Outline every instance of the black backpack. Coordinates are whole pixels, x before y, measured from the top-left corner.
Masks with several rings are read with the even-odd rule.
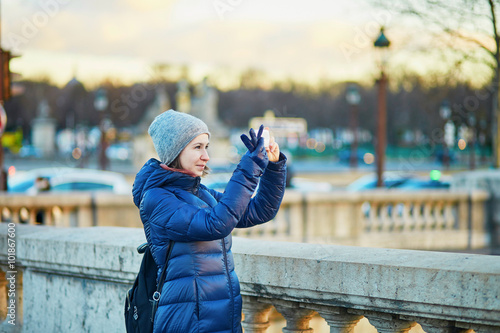
[[[141,245],[136,249],[140,253],[144,253],[139,272],[131,289],[128,290],[125,300],[125,324],[127,333],[148,333],[153,332],[153,327],[154,319],[160,297],[167,268],[168,261],[170,257],[173,245],[173,241],[170,241],[167,255],[165,265],[159,280],[159,285],[156,284],[157,266],[153,258],[149,247],[147,243]]]

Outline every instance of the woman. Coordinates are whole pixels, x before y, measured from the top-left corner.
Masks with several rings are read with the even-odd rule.
[[[274,218],[278,210],[284,193],[286,174],[286,159],[272,137],[268,148],[264,148],[264,140],[261,136],[262,125],[257,135],[251,128],[249,137],[242,134],[241,138],[248,150],[241,160],[227,185],[224,193],[217,192],[200,184],[200,177],[207,172],[208,152],[210,133],[205,123],[199,119],[187,114],[169,110],[156,117],[148,131],[161,161],[150,159],[137,174],[133,189],[134,202],[139,208],[147,240],[158,268],[158,278],[163,270],[170,239],[174,242],[158,309],[155,316],[154,332],[180,333],[241,332],[241,317],[242,303],[238,279],[235,273],[231,245],[231,232],[235,227],[244,228],[264,223]],[[253,195],[260,181],[257,193]]]

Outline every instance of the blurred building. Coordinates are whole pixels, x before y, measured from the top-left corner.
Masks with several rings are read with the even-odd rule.
[[[206,78],[194,88],[194,94],[190,94],[188,83],[183,80],[179,81],[176,96],[177,111],[188,113],[204,121],[207,125],[211,133],[210,141],[211,143],[209,152],[211,160],[210,164],[213,166],[217,164],[227,164],[231,157],[230,131],[221,121],[218,114],[218,94],[216,89],[210,84],[208,79]]]
[[[258,129],[261,124],[269,128],[275,138],[276,142],[283,148],[295,149],[299,146],[303,146],[308,137],[307,128],[307,122],[304,118],[290,117],[276,117],[274,111],[270,110],[267,110],[262,117],[255,117],[251,118],[249,124],[250,128]]]
[[[134,135],[133,136],[133,148],[132,159],[135,167],[140,168],[148,159],[153,157],[158,158],[151,138],[148,133],[149,126],[155,118],[157,116],[163,112],[171,108],[170,100],[164,86],[160,84],[155,87],[155,96],[153,102],[148,106],[144,115],[136,126]]]

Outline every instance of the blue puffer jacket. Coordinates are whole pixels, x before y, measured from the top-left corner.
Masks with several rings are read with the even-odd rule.
[[[173,171],[163,169],[157,159],[151,159],[145,164],[136,176],[133,189],[134,202],[139,208],[147,240],[150,245],[153,257],[159,266],[158,278],[164,266],[169,240],[175,241],[169,264],[154,325],[154,332],[180,333],[241,332],[241,318],[242,304],[238,279],[234,271],[231,232],[235,227],[249,227],[269,221],[276,215],[284,193],[286,174],[285,158],[282,154],[279,161],[275,163],[270,162],[264,171],[252,161],[248,155],[244,155],[236,169],[223,194],[210,189],[200,183],[200,178]],[[259,191],[252,197],[260,178]]]

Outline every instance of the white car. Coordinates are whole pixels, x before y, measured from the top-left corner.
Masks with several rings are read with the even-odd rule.
[[[131,186],[123,174],[115,172],[90,169],[72,168],[50,168],[34,169],[26,172],[22,172],[8,179],[8,193],[18,193],[35,194],[43,190],[53,192],[86,191],[101,191],[110,192],[118,194],[131,194]],[[37,179],[47,187],[43,189],[37,188]]]
[[[288,189],[304,192],[329,192],[335,190],[334,186],[329,183],[325,182],[320,182],[298,177],[293,177],[291,181],[291,187]],[[232,175],[232,173],[214,173],[210,174],[202,179],[202,183],[208,187],[219,191],[223,192],[228,182]]]

